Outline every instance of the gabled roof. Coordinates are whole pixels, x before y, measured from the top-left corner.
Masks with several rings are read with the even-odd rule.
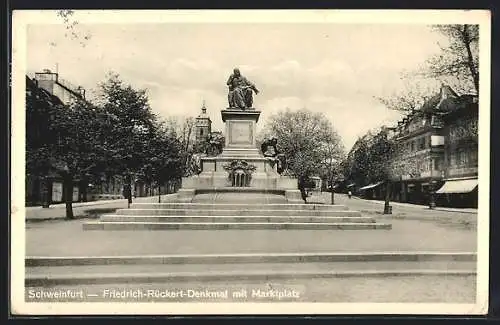
[[[459,102],[459,96],[450,86],[442,84],[440,91],[425,102],[421,109],[422,112],[429,113],[438,111],[443,112],[449,112],[455,109],[456,106]]]

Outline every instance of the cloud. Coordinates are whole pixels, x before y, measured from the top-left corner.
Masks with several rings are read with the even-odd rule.
[[[403,69],[411,69],[435,49],[435,42],[424,26],[309,24],[305,26],[298,24],[253,24],[215,24],[207,25],[187,24],[95,25],[80,26],[91,32],[92,37],[85,48],[64,36],[64,28],[57,25],[39,25],[30,27],[28,31],[28,66],[31,71],[39,71],[45,68],[54,68],[57,62],[61,77],[89,89],[95,88],[110,70],[118,72],[122,78],[136,88],[147,88],[151,107],[163,117],[182,114],[197,116],[204,99],[215,128],[223,129],[219,111],[227,106],[227,90],[226,81],[234,67],[239,67],[243,75],[256,84],[261,92],[255,96],[255,106],[263,111],[258,127],[262,126],[270,114],[286,108],[295,109],[305,108],[326,114],[335,126],[348,149],[358,136],[370,129],[395,120],[398,116],[375,101],[372,97],[390,94],[400,87],[399,74]]]

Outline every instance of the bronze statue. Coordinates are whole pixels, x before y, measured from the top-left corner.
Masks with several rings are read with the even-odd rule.
[[[252,90],[258,95],[259,91],[254,84],[249,81],[243,76],[241,74],[238,68],[235,68],[232,75],[228,79],[227,83],[229,90],[228,96],[229,108],[245,110],[246,109],[252,108],[253,102],[253,97]]]
[[[262,144],[261,147],[261,151],[265,158],[266,157],[276,157],[279,153],[278,149],[277,148],[277,138],[274,137],[270,139],[266,139]]]
[[[265,140],[261,145],[261,151],[264,157],[268,158],[273,168],[276,163],[277,167],[277,171],[280,175],[286,172],[288,169],[286,158],[285,154],[279,152],[277,148],[277,137],[273,137]]]

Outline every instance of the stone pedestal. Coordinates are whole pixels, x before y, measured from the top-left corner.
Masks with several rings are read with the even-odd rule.
[[[198,175],[182,179],[182,188],[187,190],[181,194],[187,200],[194,194],[190,190],[214,190],[227,189],[234,185],[229,172],[236,170],[229,168],[231,164],[244,166],[239,171],[250,168],[249,182],[245,185],[251,190],[279,190],[283,192],[289,201],[294,202],[301,200],[297,187],[297,179],[279,175],[276,170],[276,164],[271,159],[264,157],[256,146],[256,126],[261,112],[255,109],[243,110],[226,109],[221,111],[221,116],[225,126],[225,147],[220,155],[216,157],[201,157],[201,166],[202,172]]]
[[[225,129],[226,139],[224,151],[230,151],[236,149],[250,149],[251,151],[257,150],[255,138],[256,126],[261,112],[253,109],[243,111],[241,110],[227,109],[221,111],[222,120],[225,124]]]

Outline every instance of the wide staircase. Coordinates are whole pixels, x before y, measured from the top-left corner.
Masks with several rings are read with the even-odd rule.
[[[365,289],[375,292],[380,286],[377,279],[384,278],[384,285],[395,285],[401,281],[416,282],[409,286],[417,291],[423,281],[435,277],[468,279],[476,275],[476,254],[472,252],[381,251],[379,246],[370,251],[351,249],[340,244],[335,250],[332,241],[345,239],[345,235],[352,236],[351,246],[366,236],[399,236],[391,231],[386,234],[373,230],[391,230],[392,224],[377,222],[374,218],[348,209],[345,205],[314,204],[291,204],[281,195],[270,193],[247,193],[243,196],[232,193],[208,192],[198,194],[189,202],[135,203],[128,209],[121,209],[112,214],[104,215],[97,221],[83,223],[83,228],[88,237],[102,240],[101,233],[88,230],[111,230],[108,237],[119,236],[146,246],[155,240],[160,245],[179,245],[179,252],[151,253],[142,254],[126,253],[126,249],[110,248],[109,254],[78,256],[27,256],[25,260],[25,286],[29,288],[61,286],[69,288],[84,287],[88,295],[81,301],[110,301],[103,293],[110,288],[142,290],[146,288],[153,290],[204,289],[222,288],[231,291],[229,298],[214,299],[191,297],[177,298],[147,297],[143,301],[173,302],[178,301],[240,302],[245,301],[278,301],[271,297],[264,298],[252,295],[256,290],[295,289],[300,290],[300,299],[287,298],[283,301],[316,301],[331,302],[336,299],[342,302],[363,300],[363,295],[356,294],[354,289],[367,281],[376,281]],[[188,231],[182,233],[194,242],[186,246],[186,241],[176,243],[177,233],[165,231],[165,235],[147,230],[196,230],[197,236]],[[302,241],[316,241],[323,243],[314,248],[300,245]],[[357,230],[351,234],[343,232],[330,236],[328,230]],[[340,296],[333,297],[325,291],[342,292]],[[249,296],[238,296],[240,290],[247,291]],[[391,293],[383,297],[385,302],[391,301]],[[133,297],[119,301],[139,301]],[[131,230],[117,233],[113,230]],[[343,296],[345,290],[353,292]],[[217,241],[227,244],[217,245]]]
[[[129,209],[120,209],[112,214],[102,215],[98,221],[88,222],[83,225],[84,230],[227,230],[231,229],[252,230],[284,230],[288,229],[327,230],[361,230],[376,229],[391,230],[391,224],[378,222],[372,217],[364,216],[358,211],[350,211],[345,205],[311,204],[293,204],[287,203],[285,197],[279,194],[261,193],[221,193],[214,192],[197,194],[190,203],[169,202],[165,203],[133,203]]]

